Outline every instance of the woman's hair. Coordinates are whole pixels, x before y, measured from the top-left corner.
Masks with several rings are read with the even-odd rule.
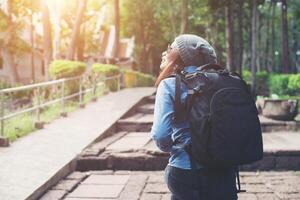
[[[178,54],[178,57],[174,60],[168,63],[166,67],[162,70],[157,79],[155,83],[155,86],[158,87],[158,86],[161,81],[169,76],[174,73],[178,73],[178,72],[182,71],[185,66],[184,67],[184,63]]]

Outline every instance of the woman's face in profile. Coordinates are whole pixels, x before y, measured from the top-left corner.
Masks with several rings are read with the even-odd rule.
[[[174,62],[178,57],[179,55],[179,53],[178,49],[174,48],[172,48],[169,44],[167,50],[162,53],[162,60],[160,66],[160,68],[161,70],[165,68],[170,62]]]

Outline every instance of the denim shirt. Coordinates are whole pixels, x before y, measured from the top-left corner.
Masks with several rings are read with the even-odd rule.
[[[151,135],[156,144],[159,149],[165,152],[170,152],[169,165],[179,168],[186,169],[191,169],[191,166],[188,154],[186,152],[182,147],[186,144],[189,143],[191,138],[190,133],[189,125],[188,121],[183,121],[179,123],[175,123],[173,120],[174,113],[175,91],[175,78],[172,77],[162,80],[157,89],[156,96],[154,112],[154,120],[153,125],[151,131]],[[181,84],[181,102],[185,103],[187,99],[187,88],[185,84]],[[190,73],[195,71],[197,67],[193,66],[189,66],[184,69],[186,72]],[[174,144],[176,140],[176,144]]]

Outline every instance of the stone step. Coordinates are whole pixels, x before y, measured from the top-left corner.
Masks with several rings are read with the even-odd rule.
[[[163,170],[168,162],[169,153],[161,152],[150,138],[149,132],[122,132],[115,135],[112,143],[107,142],[108,140],[101,141],[92,146],[91,149],[101,148],[101,151],[96,151],[99,153],[94,155],[83,154],[79,157],[77,165],[77,170],[81,171],[96,170],[103,170],[107,169],[116,170]],[[240,166],[241,170],[253,171],[258,170],[300,170],[300,133],[282,132],[271,134],[263,134],[264,150],[264,157],[262,160],[249,165]],[[105,149],[102,149],[103,145],[107,145]]]
[[[140,113],[136,114],[126,118],[118,120],[117,125],[117,129],[120,131],[137,132],[135,131],[144,132],[149,132],[151,129],[153,122],[153,115],[151,114],[147,114]]]
[[[157,96],[153,95],[151,97],[150,95],[147,99],[147,102],[150,104],[154,104],[155,102],[155,97]]]
[[[118,130],[123,131],[150,131],[153,121],[153,111],[154,105],[152,104],[144,104],[137,109],[139,113],[123,119],[118,120]],[[299,132],[300,134],[300,121],[281,121],[277,120],[269,119],[263,116],[259,116],[259,117],[261,124],[262,131],[265,133],[270,133],[283,132],[290,131]]]
[[[119,171],[105,170],[103,171],[73,172],[50,189],[41,199],[42,200],[56,199],[69,200],[90,200],[94,199],[121,200],[147,200],[167,200],[171,199],[171,195],[164,179],[164,171]],[[292,199],[300,199],[300,183],[299,172],[289,171],[280,172],[274,171],[268,172],[241,172],[240,174],[241,188],[247,191],[239,194],[238,192],[238,199],[249,200],[263,199],[267,200]]]
[[[154,104],[145,104],[137,108],[137,112],[147,114],[153,114],[154,112]]]
[[[265,132],[270,132],[287,131],[299,131],[300,129],[300,121],[283,121],[270,119],[260,115],[259,118],[261,123],[262,131]]]

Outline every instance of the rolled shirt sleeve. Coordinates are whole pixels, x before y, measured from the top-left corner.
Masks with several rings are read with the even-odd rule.
[[[172,140],[172,124],[174,112],[174,108],[172,97],[170,91],[170,89],[166,83],[166,81],[176,81],[171,78],[163,80],[160,84],[159,84],[156,95],[154,114],[154,118],[153,125],[151,131],[151,136],[154,141],[159,149],[165,152],[170,152],[172,148],[173,141]]]

